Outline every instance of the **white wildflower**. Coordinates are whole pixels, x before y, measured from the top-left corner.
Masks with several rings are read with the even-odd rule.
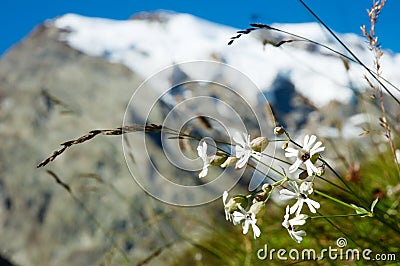
[[[254,234],[254,238],[256,238],[260,236],[261,232],[259,228],[256,224],[257,220],[255,217],[256,216],[255,214],[251,212],[247,212],[239,205],[238,207],[240,211],[236,211],[232,214],[233,218],[233,224],[235,225],[239,224],[243,221],[242,225],[243,229],[243,234],[247,234],[250,225],[252,226],[253,234]]]
[[[202,170],[199,174],[199,178],[205,177],[207,175],[208,171],[208,167],[209,167],[211,163],[211,159],[207,156],[207,144],[205,141],[201,141],[203,142],[200,142],[197,148],[198,154],[198,155],[203,161],[203,166]]]
[[[224,207],[224,208],[226,219],[226,220],[231,221],[233,212],[239,210],[239,206],[246,208],[248,204],[248,200],[245,196],[241,195],[237,195],[232,198],[231,197],[228,201],[228,192],[224,190],[222,198]]]
[[[226,219],[227,221],[231,221],[231,219],[230,206],[227,204],[228,192],[226,191],[223,192],[223,198],[222,196],[224,208]]]
[[[313,193],[312,182],[303,182],[300,186],[294,181],[288,181],[289,185],[293,190],[285,189],[280,190],[280,200],[286,201],[288,200],[297,199],[297,201],[290,209],[290,215],[296,212],[296,216],[300,214],[304,203],[308,204],[308,207],[312,213],[316,213],[316,209],[320,209],[320,204],[317,202],[307,197]]]
[[[293,218],[289,220],[289,206],[287,206],[286,209],[286,213],[284,217],[284,221],[282,222],[282,226],[286,228],[291,238],[297,242],[298,243],[300,243],[305,235],[307,234],[304,230],[296,231],[295,230],[295,226],[304,225],[308,216],[303,214],[297,215]]]
[[[236,142],[235,151],[236,158],[238,158],[238,160],[236,164],[236,168],[241,168],[245,166],[254,151],[252,150],[250,140],[250,135],[246,135],[245,133],[241,134],[237,132],[233,135],[233,140]]]
[[[321,140],[314,144],[317,138],[315,135],[306,135],[304,138],[304,143],[303,148],[299,149],[289,148],[291,147],[285,149],[286,153],[285,154],[286,157],[296,157],[296,161],[289,168],[289,172],[291,173],[297,170],[302,163],[306,166],[308,175],[310,176],[314,173],[318,173],[318,170],[311,160],[314,155],[319,153],[325,150],[325,147],[320,147],[322,144]]]

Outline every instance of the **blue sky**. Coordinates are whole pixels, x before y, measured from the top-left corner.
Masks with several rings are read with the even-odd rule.
[[[98,0],[2,0],[2,7],[0,11],[0,55],[13,45],[24,37],[37,25],[48,19],[67,13],[77,13],[82,15],[118,19],[128,19],[132,14],[142,11],[147,11],[163,9],[189,13],[211,21],[236,27],[242,29],[248,27],[248,23],[255,22],[269,23],[278,22],[304,22],[315,21],[312,17],[300,4],[297,0],[287,0],[275,1],[267,0],[251,1],[219,0],[187,1],[157,0],[152,1],[116,0],[112,1]],[[313,0],[304,0],[331,28],[338,32],[349,32],[360,33],[359,26],[363,24],[368,24],[368,18],[365,10],[370,7],[372,0],[352,0],[348,1],[330,0],[317,1]],[[400,34],[400,0],[388,0],[380,18],[376,30],[383,48],[400,53],[400,43],[397,39]]]

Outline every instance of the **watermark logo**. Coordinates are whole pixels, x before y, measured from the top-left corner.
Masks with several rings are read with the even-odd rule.
[[[395,253],[376,253],[370,249],[346,248],[348,243],[346,238],[341,237],[336,240],[336,245],[318,250],[311,248],[300,249],[296,248],[288,249],[281,248],[279,249],[271,248],[266,244],[261,248],[257,250],[257,257],[261,260],[280,260],[284,261],[288,260],[299,261],[331,260],[354,261],[396,261],[397,257]]]
[[[347,239],[346,239],[342,237],[341,237],[337,239],[336,244],[339,248],[343,248],[347,246]]]

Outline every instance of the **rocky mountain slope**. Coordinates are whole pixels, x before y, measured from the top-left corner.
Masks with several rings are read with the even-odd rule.
[[[97,128],[114,128],[121,125],[124,112],[133,88],[141,83],[142,79],[123,65],[110,63],[102,58],[86,55],[59,41],[60,29],[46,25],[41,25],[3,57],[0,63],[1,96],[0,131],[2,142],[0,151],[1,171],[0,188],[1,194],[1,253],[17,265],[93,265],[109,259],[117,265],[124,262],[136,263],[156,250],[173,241],[177,235],[172,227],[179,214],[172,216],[174,209],[146,195],[144,191],[135,184],[125,164],[120,137],[101,138],[76,149],[73,148],[46,169],[36,169],[36,165],[63,142]],[[51,171],[70,187],[72,194],[58,185],[47,170]]]

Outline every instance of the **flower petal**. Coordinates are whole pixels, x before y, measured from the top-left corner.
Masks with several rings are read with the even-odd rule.
[[[290,200],[295,199],[297,198],[297,194],[287,189],[283,189],[279,192],[280,194],[280,200],[285,201],[286,201]]]
[[[284,216],[284,221],[282,222],[282,226],[286,228],[290,227],[289,226],[288,219],[289,221],[289,205],[287,205],[286,208],[286,212]]]
[[[222,198],[224,206],[226,205],[228,196],[228,192],[226,191],[224,191],[223,194]]]
[[[315,173],[319,171],[318,170],[316,166],[314,166],[314,164],[310,161],[312,160],[307,160],[306,162],[305,160],[306,169],[307,167],[307,172],[308,176],[312,176],[314,172]]]
[[[314,135],[310,135],[312,136],[308,139],[308,143],[304,143],[304,145],[303,149],[309,151],[310,151],[311,147],[316,140],[318,138]]]
[[[308,206],[308,207],[312,213],[316,213],[316,209],[319,209],[320,208],[320,204],[317,202],[313,200],[308,198],[308,199],[305,200],[305,201]]]
[[[247,234],[249,227],[249,225],[250,221],[246,219],[243,223],[242,225],[243,229],[243,234]]]
[[[199,174],[199,178],[205,177],[208,173],[208,165],[204,165],[202,170]]]
[[[287,149],[286,147],[285,153],[285,157],[297,157],[299,152],[298,150],[288,147]]]
[[[318,148],[313,149],[315,148],[313,148],[310,152],[310,156],[314,156],[313,155],[321,152],[325,150],[325,147],[320,147]]]
[[[232,215],[233,217],[233,224],[236,225],[240,223],[243,219],[246,219],[246,217],[243,213],[236,211],[234,211]]]
[[[298,169],[302,162],[300,159],[297,159],[294,164],[289,167],[289,173],[293,173],[294,172]]]
[[[239,169],[244,167],[247,163],[247,158],[244,156],[242,157],[238,160],[236,164],[236,168],[240,168]]]
[[[255,239],[261,235],[261,231],[260,228],[255,224],[257,223],[252,223],[252,227],[254,235],[254,237]]]
[[[203,160],[204,162],[204,158],[207,158],[207,145],[206,141],[203,141],[201,147],[200,144],[197,148],[198,153],[199,157],[201,157]]]
[[[303,149],[305,150],[309,150],[307,148],[309,144],[309,135],[307,135],[309,134],[305,135],[303,143]]]
[[[314,144],[315,145],[311,148],[310,153],[313,149],[314,150],[318,148],[323,144],[321,143],[323,142],[319,141],[318,142]]]
[[[306,222],[306,220],[308,216],[307,216],[303,214],[300,214],[296,216],[288,221],[289,223],[292,227],[295,226],[304,225]]]
[[[300,242],[304,239],[303,238],[306,234],[307,233],[303,230],[297,231],[292,230],[288,232],[290,233],[289,234],[293,240],[294,240],[298,243],[302,243]]]
[[[242,157],[245,153],[245,149],[241,146],[237,145],[235,147],[235,156],[238,158]]]
[[[295,204],[290,208],[290,214],[292,214],[296,212],[296,216],[299,215],[302,209],[304,202],[304,200],[300,198],[299,198]]]

